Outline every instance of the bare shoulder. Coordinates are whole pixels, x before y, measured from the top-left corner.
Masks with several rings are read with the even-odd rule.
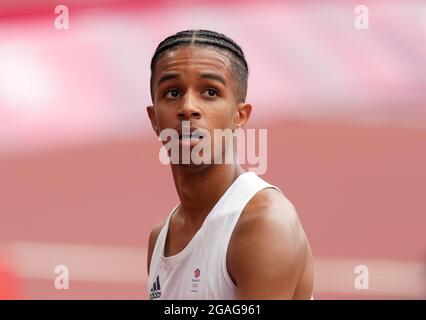
[[[244,237],[249,233],[253,231],[259,232],[263,232],[263,236],[273,240],[285,240],[291,240],[291,243],[296,244],[305,239],[305,236],[295,208],[291,202],[278,190],[272,188],[268,188],[260,191],[250,200],[244,209],[234,231],[234,239],[240,236]]]
[[[251,226],[258,223],[265,223],[272,227],[275,223],[279,223],[281,227],[295,231],[298,229],[299,223],[299,219],[295,208],[291,202],[279,190],[272,188],[267,188],[258,192],[248,203],[244,209],[240,219],[237,225]]]
[[[148,245],[147,265],[147,270],[149,275],[149,271],[151,259],[156,242],[159,235],[163,227],[167,220],[167,218],[164,219],[156,225],[154,227],[151,231],[150,233]]]
[[[291,202],[278,190],[271,188],[267,188],[257,193],[249,202],[244,209],[231,237],[227,254],[227,263],[228,271],[232,279],[237,285],[240,298],[249,299],[253,298],[260,299],[264,298],[271,299],[276,298],[291,299],[295,297],[299,282],[310,254],[309,244],[295,208]]]

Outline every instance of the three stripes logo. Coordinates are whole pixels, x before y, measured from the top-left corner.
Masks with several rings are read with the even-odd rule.
[[[162,293],[160,285],[159,275],[158,274],[155,282],[154,282],[152,287],[150,291],[150,295],[149,296],[150,300],[158,299],[160,298]]]

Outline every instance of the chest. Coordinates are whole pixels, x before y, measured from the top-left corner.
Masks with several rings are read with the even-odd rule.
[[[168,257],[176,255],[185,249],[194,237],[201,226],[186,227],[178,224],[171,221],[168,230],[165,241],[164,248],[164,256]]]

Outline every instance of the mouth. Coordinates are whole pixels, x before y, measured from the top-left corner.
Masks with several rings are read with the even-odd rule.
[[[179,136],[179,140],[203,140],[204,138],[205,137],[201,134],[197,132],[192,132],[194,133],[190,133],[180,134]]]
[[[204,135],[200,132],[202,130],[197,128],[191,127],[192,128],[188,128],[188,130],[184,130],[184,133],[180,132],[179,136],[179,140],[183,141],[198,140],[202,140],[204,139]]]

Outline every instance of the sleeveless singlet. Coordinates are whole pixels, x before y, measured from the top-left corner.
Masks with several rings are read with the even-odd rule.
[[[253,172],[245,172],[238,177],[221,197],[206,217],[202,225],[184,249],[176,255],[164,257],[164,248],[170,220],[178,205],[170,213],[157,239],[152,255],[150,266],[150,271],[147,284],[147,288],[149,299],[226,299],[236,299],[236,288],[227,271],[226,258],[228,244],[235,226],[244,208],[256,193],[266,188],[274,188],[280,191],[277,187],[270,185]]]

